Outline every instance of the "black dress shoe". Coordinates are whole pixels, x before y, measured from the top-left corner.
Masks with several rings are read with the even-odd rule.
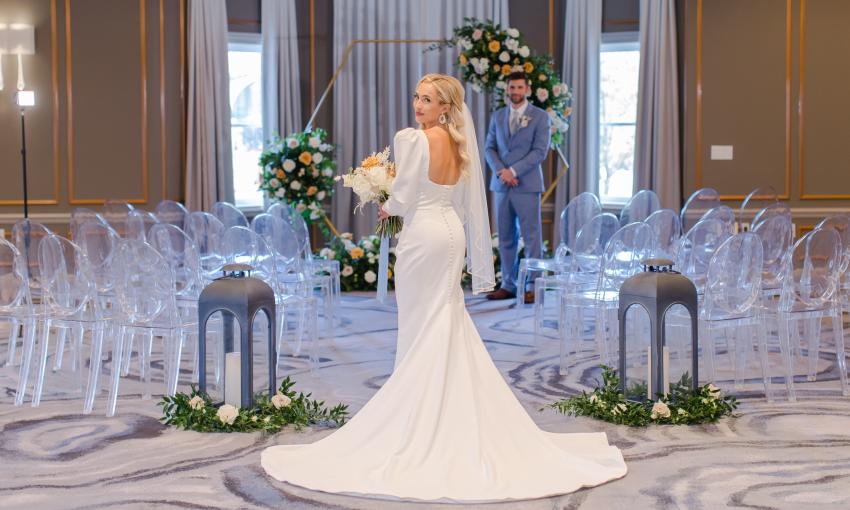
[[[488,294],[487,297],[488,300],[497,300],[514,299],[517,295],[503,288],[497,290]]]

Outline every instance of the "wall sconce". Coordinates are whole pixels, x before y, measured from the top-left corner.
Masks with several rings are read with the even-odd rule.
[[[7,54],[17,55],[18,65],[17,90],[23,90],[25,87],[22,56],[35,54],[35,36],[34,26],[17,23],[10,24],[0,23],[0,90],[3,90],[4,86],[2,71],[2,55]]]

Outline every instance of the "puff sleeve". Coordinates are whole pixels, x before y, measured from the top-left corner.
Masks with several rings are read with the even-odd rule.
[[[417,201],[420,182],[423,172],[427,172],[428,158],[428,142],[424,133],[420,130],[412,128],[406,128],[396,133],[393,144],[396,167],[396,176],[390,188],[390,198],[384,203],[383,208],[388,214],[395,216],[404,216]]]

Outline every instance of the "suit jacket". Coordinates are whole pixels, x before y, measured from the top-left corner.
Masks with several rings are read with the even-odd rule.
[[[524,115],[530,118],[525,127],[519,127],[514,135],[510,134],[509,124],[511,106],[506,106],[495,111],[490,122],[485,145],[485,158],[492,172],[489,190],[497,192],[505,192],[510,189],[519,192],[532,192],[541,193],[545,190],[541,164],[547,156],[550,140],[550,122],[548,114],[543,110],[529,103]],[[514,168],[519,182],[518,186],[510,188],[499,179],[498,171],[503,168]]]

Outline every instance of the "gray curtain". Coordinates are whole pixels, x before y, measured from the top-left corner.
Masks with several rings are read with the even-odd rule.
[[[425,44],[367,44],[356,46],[346,66],[340,74],[334,88],[334,112],[333,141],[340,146],[337,158],[339,172],[344,172],[370,153],[391,144],[394,133],[400,129],[417,125],[411,113],[412,96],[418,79],[424,74],[436,72],[459,76],[454,66],[457,50],[449,49],[424,53]],[[334,2],[334,66],[338,65],[348,44],[355,39],[443,39],[451,36],[452,29],[462,23],[464,17],[491,19],[507,27],[507,0],[362,0]],[[351,232],[357,237],[371,233],[375,224],[375,209],[368,207],[361,213],[352,213],[357,201],[350,191],[339,186],[334,196],[331,216],[339,230]],[[479,142],[483,145],[487,124],[487,98],[467,87],[466,97],[478,131]]]
[[[285,136],[293,132],[303,129],[301,114],[300,77],[295,0],[262,0],[261,6],[263,99],[263,113],[264,141],[268,141],[275,135]]]
[[[676,16],[674,0],[641,0],[640,11],[640,61],[634,168],[635,189],[653,189],[659,197],[662,207],[677,210],[681,204],[679,127]]]
[[[565,155],[570,165],[569,175],[558,183],[555,195],[554,242],[556,246],[560,241],[560,212],[571,198],[584,191],[598,192],[599,81],[599,58],[601,42],[602,14],[602,0],[566,0],[566,11],[562,81],[570,86],[573,94],[570,124],[565,141]]]
[[[214,202],[221,200],[233,201],[230,125],[229,86],[227,36],[228,32],[225,0],[190,0],[188,19],[188,81],[186,183],[186,206],[191,210],[208,210]]]

